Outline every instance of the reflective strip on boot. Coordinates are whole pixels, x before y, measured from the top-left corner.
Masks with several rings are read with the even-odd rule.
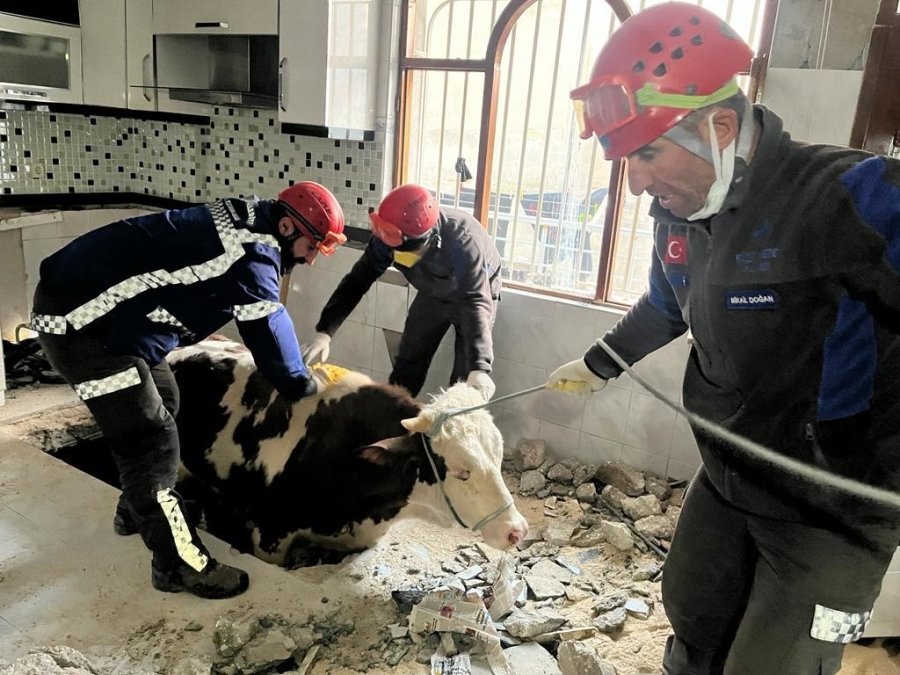
[[[141,377],[136,367],[131,367],[126,370],[101,379],[90,380],[74,385],[74,388],[78,396],[85,401],[96,397],[112,393],[141,383]]]
[[[177,553],[182,560],[197,572],[202,572],[206,567],[210,558],[198,548],[180,506],[180,502],[171,489],[167,488],[156,492],[156,498],[168,522],[174,541]]]
[[[810,632],[810,636],[815,639],[827,642],[846,644],[860,640],[869,622],[871,615],[871,611],[856,613],[841,611],[822,606],[817,604]]]

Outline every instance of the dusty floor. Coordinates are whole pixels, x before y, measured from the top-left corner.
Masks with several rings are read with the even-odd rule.
[[[404,659],[392,667],[385,659],[405,643],[391,642],[388,625],[406,621],[391,598],[391,590],[440,574],[442,563],[453,558],[460,547],[478,541],[477,535],[459,529],[445,530],[418,522],[399,523],[375,548],[337,564],[255,575],[251,593],[231,601],[198,604],[189,597],[161,595],[143,586],[144,569],[134,582],[131,568],[146,565],[138,540],[117,538],[108,527],[116,492],[98,483],[92,490],[104,496],[93,517],[106,518],[100,525],[78,523],[90,531],[75,544],[60,548],[42,548],[44,540],[33,532],[3,530],[6,522],[0,517],[0,599],[0,645],[15,645],[7,652],[0,648],[0,673],[5,659],[11,660],[26,652],[32,634],[23,628],[22,639],[4,641],[4,624],[33,626],[41,644],[72,644],[109,671],[122,675],[150,674],[175,675],[175,665],[186,658],[214,654],[212,635],[218,617],[253,615],[294,627],[342,627],[320,652],[308,674],[354,675],[365,673],[425,674],[430,668],[414,661],[419,648],[411,644]],[[602,593],[626,586],[644,597],[654,610],[648,619],[629,618],[622,633],[613,638],[603,635],[587,639],[620,674],[658,673],[668,625],[659,603],[659,583],[631,581],[634,567],[641,562],[656,560],[651,554],[625,554],[608,550],[603,543],[592,561],[586,549],[565,547],[561,553],[575,562]],[[30,444],[65,441],[54,429],[69,427],[77,434],[83,410],[66,404],[66,395],[43,393],[38,403],[19,393],[15,407],[0,410],[0,435]],[[54,483],[46,495],[31,488],[42,483],[28,471],[0,475],[0,509],[43,514],[47,520],[81,508],[59,497]],[[83,580],[49,593],[28,576],[6,542],[19,541],[24,537],[33,537],[29,550],[44,551],[42,565],[31,565],[31,570],[48,569],[44,574],[62,577],[81,564],[79,560],[101,545],[112,551],[105,577],[92,577],[86,567]],[[868,647],[852,645],[847,649],[841,675],[900,675],[900,656],[890,657],[878,643]],[[593,597],[587,594],[582,599],[562,607],[570,626],[591,625]],[[543,499],[519,497],[516,504],[535,529],[545,519]],[[85,631],[67,625],[97,622],[96,643],[85,642]],[[62,480],[86,483],[75,470],[52,470]],[[6,463],[23,456],[21,442],[13,453],[4,453]],[[103,608],[104,602],[117,602],[115,611]],[[73,526],[67,522],[58,528],[70,532]],[[74,602],[59,593],[78,594]],[[60,556],[50,565],[46,556]],[[578,514],[573,502],[572,518]]]

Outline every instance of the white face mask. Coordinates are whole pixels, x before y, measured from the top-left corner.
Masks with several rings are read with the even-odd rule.
[[[701,209],[687,218],[688,222],[708,218],[719,212],[729,191],[734,174],[736,145],[734,139],[722,151],[718,150],[713,118],[715,116],[711,114],[707,117],[709,129],[711,156],[715,174],[715,179],[709,190],[705,203]]]

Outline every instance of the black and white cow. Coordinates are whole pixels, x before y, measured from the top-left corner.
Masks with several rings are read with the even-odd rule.
[[[281,565],[300,542],[348,551],[368,548],[397,520],[414,516],[449,528],[457,523],[480,530],[487,543],[500,549],[515,545],[527,534],[528,525],[516,508],[501,475],[502,435],[484,409],[448,418],[432,438],[426,436],[437,413],[483,402],[476,390],[462,383],[451,387],[424,406],[399,387],[375,383],[363,374],[339,369],[339,379],[327,368],[319,371],[320,381],[331,380],[316,395],[291,404],[281,397],[255,368],[251,355],[233,343],[217,341],[175,351],[169,359],[181,392],[181,408],[178,416],[183,467],[193,480],[211,490],[249,530],[254,554]]]

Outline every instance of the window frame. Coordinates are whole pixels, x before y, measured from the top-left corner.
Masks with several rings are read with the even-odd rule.
[[[393,186],[408,182],[411,105],[410,91],[415,73],[424,71],[481,73],[484,79],[477,164],[473,167],[475,184],[473,214],[482,223],[488,223],[489,207],[489,190],[485,189],[493,170],[494,147],[497,124],[501,60],[504,48],[517,19],[538,0],[509,0],[497,18],[489,39],[484,59],[413,57],[408,55],[410,40],[410,0],[404,0],[400,6],[398,76],[394,168],[392,178]],[[504,285],[548,296],[572,299],[622,308],[628,305],[607,299],[614,269],[612,258],[625,189],[625,161],[617,160],[612,163],[608,191],[609,207],[606,211],[598,263],[598,273],[593,299],[559,290],[522,285],[506,279]],[[749,99],[756,102],[763,84],[772,44],[778,0],[763,0],[760,48],[751,65]],[[604,0],[621,23],[633,14],[626,0]]]

